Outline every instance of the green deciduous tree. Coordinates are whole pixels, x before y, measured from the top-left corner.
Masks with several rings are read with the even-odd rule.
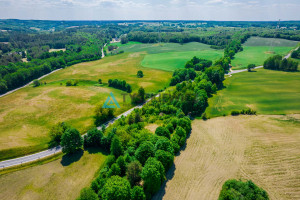
[[[140,182],[141,178],[142,166],[139,161],[134,161],[130,163],[129,163],[127,167],[126,176],[129,181],[131,185],[132,186],[136,185]]]
[[[99,199],[96,193],[90,188],[83,188],[80,193],[80,197],[76,200],[97,200]]]
[[[155,148],[153,144],[151,142],[147,141],[146,141],[142,143],[138,148],[135,153],[135,156],[139,162],[143,165],[145,164],[146,160],[150,157],[154,157],[155,152]]]
[[[63,153],[68,153],[66,154],[73,153],[79,149],[82,148],[83,142],[83,140],[78,130],[74,128],[70,128],[66,130],[62,136],[60,145],[61,143]]]
[[[163,136],[169,139],[170,139],[170,134],[169,130],[165,127],[160,126],[156,128],[155,134],[159,136]]]
[[[143,75],[143,71],[139,70],[137,73],[137,77],[140,78],[141,78],[145,75]]]
[[[159,161],[161,162],[164,167],[165,171],[167,172],[169,168],[173,165],[174,157],[174,155],[169,152],[162,150],[157,150],[155,154],[155,158]]]
[[[142,187],[138,186],[137,186],[133,187],[133,188],[131,192],[131,200],[146,200],[146,196],[144,192]]]
[[[121,155],[123,154],[123,150],[121,141],[120,140],[116,135],[112,140],[111,146],[110,150],[112,155],[113,155],[117,158]]]
[[[112,176],[112,177],[108,179],[100,192],[100,194],[103,200],[130,200],[131,196],[131,191],[130,184],[126,178],[122,178],[118,176]]]
[[[160,187],[164,180],[165,179],[164,172],[165,171],[163,166],[162,163],[155,158],[149,158],[146,162],[141,174],[141,176],[144,181],[144,188],[147,198],[148,198],[153,194],[157,192],[160,188]]]

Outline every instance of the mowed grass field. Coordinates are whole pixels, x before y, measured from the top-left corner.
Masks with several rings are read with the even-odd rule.
[[[94,177],[96,172],[98,171],[105,161],[106,157],[102,152],[96,149],[90,149],[90,152],[88,151],[78,153],[70,157],[64,157],[48,163],[31,167],[1,175],[0,176],[0,200],[22,200],[29,199],[33,200],[44,199],[60,199],[73,200],[78,197],[82,188],[89,186]]]
[[[153,199],[175,200],[212,199],[218,199],[222,186],[227,179],[234,179],[251,180],[257,185],[266,190],[271,200],[291,200],[300,199],[300,148],[299,144],[300,140],[300,115],[283,116],[273,115],[267,116],[253,116],[221,117],[210,119],[206,121],[200,120],[194,120],[192,124],[192,133],[188,139],[185,149],[181,151],[179,156],[175,157],[175,164],[171,170],[167,173],[167,180],[166,184]]]
[[[230,115],[232,110],[240,110],[248,108],[256,110],[258,114],[287,114],[300,113],[300,72],[288,72],[276,71],[261,69],[257,69],[256,72],[245,72],[234,74],[230,77],[227,77],[224,82],[225,88],[219,91],[213,97],[209,99],[209,107],[205,110],[209,117],[213,117],[225,115]]]
[[[248,64],[254,64],[257,66],[261,66],[266,59],[277,54],[285,56],[286,55],[293,49],[296,48],[296,47],[299,42],[282,39],[273,38],[269,38],[251,37],[243,44],[243,51],[240,52],[235,55],[234,58],[231,63],[233,67],[233,69],[240,69],[247,68]]]
[[[138,53],[126,53],[105,58],[101,60],[79,64],[63,69],[44,78],[42,81],[48,84],[35,88],[31,86],[24,88],[4,97],[0,98],[0,160],[2,160],[38,151],[47,148],[49,140],[48,133],[52,126],[59,122],[65,121],[76,128],[82,133],[92,126],[94,121],[94,110],[97,104],[103,104],[112,91],[121,107],[120,109],[116,109],[116,115],[128,110],[132,106],[130,103],[130,98],[127,94],[127,101],[123,104],[123,91],[107,87],[107,85],[98,85],[97,82],[100,77],[105,84],[110,79],[118,78],[126,81],[133,86],[133,92],[137,92],[139,87],[143,86],[147,92],[155,92],[169,85],[169,81],[172,75],[171,72],[142,67],[141,62],[146,54]],[[66,87],[64,83],[68,80],[75,80],[79,80],[78,86]],[[141,70],[145,73],[143,78],[136,78],[137,70]]]
[[[123,45],[119,43],[115,43],[114,45],[118,45],[120,47],[116,50],[119,51],[123,50],[126,52],[143,52],[147,53],[145,57],[142,62],[142,66],[149,68],[151,68],[169,71],[173,71],[179,68],[184,68],[185,63],[193,57],[196,56],[198,57],[215,61],[223,56],[223,50],[217,50],[210,48],[210,46],[205,44],[194,42],[184,44],[170,43],[164,43],[146,44],[135,42],[130,42]]]

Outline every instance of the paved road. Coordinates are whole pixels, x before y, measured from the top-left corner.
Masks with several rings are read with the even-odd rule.
[[[291,52],[287,54],[284,58],[287,59],[290,57],[293,51],[291,51]],[[295,51],[298,50],[299,47],[298,46],[295,50]]]
[[[232,70],[226,75],[231,75],[237,73],[243,72],[247,71],[247,69],[244,69],[240,70]],[[264,66],[258,66],[253,69],[256,69],[261,68]]]

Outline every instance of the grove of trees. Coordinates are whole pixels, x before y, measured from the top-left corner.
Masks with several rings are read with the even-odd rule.
[[[276,55],[274,56],[269,58],[264,62],[263,67],[266,69],[277,70],[282,71],[286,71],[293,72],[298,70],[298,64],[297,62],[292,60],[293,59],[289,59],[283,58],[282,60],[282,56],[278,55]]]
[[[108,82],[108,86],[111,87],[125,91],[128,93],[131,93],[132,92],[132,88],[130,84],[126,83],[126,81],[125,80],[113,79],[109,79]]]

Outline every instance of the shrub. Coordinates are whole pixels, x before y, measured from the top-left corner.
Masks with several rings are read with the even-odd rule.
[[[37,79],[33,81],[34,88],[35,87],[37,87],[41,85],[41,82],[40,84],[39,79],[38,81]]]
[[[98,79],[98,83],[101,84],[102,84],[102,79]]]
[[[236,116],[240,114],[240,112],[235,110],[233,110],[232,112],[231,110],[231,115],[234,116]]]
[[[255,64],[249,64],[247,67],[248,72],[252,72],[250,71],[256,67]]]
[[[143,75],[143,71],[139,70],[137,73],[137,77],[140,78],[141,78],[145,75]]]
[[[250,199],[269,200],[268,193],[264,190],[255,185],[251,180],[246,182],[234,180],[228,180],[223,184],[222,189],[219,196],[219,200],[239,199]]]

